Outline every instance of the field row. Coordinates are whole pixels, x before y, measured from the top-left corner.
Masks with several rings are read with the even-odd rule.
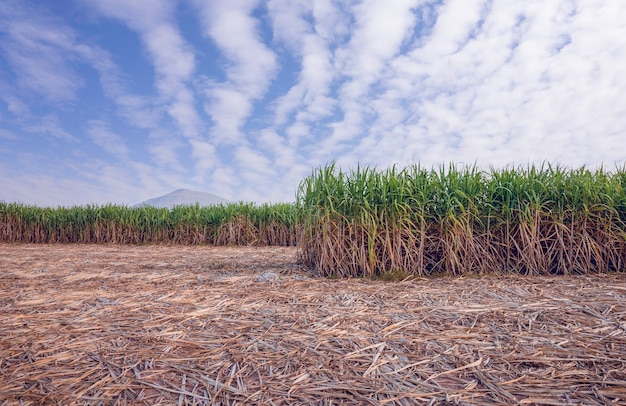
[[[417,166],[384,170],[363,167],[346,173],[329,164],[315,171],[301,182],[294,204],[260,205],[241,203],[208,207],[186,206],[164,209],[150,207],[132,208],[109,205],[51,209],[0,202],[0,241],[39,243],[159,243],[223,245],[298,245],[301,262],[323,275],[345,277],[375,277],[402,279],[408,276],[517,273],[527,275],[589,273],[626,270],[626,167],[614,171],[560,168],[546,165],[484,171],[472,166],[458,167],[453,165],[430,170]]]
[[[331,165],[317,170],[301,184],[298,194],[304,231],[299,244],[303,262],[322,274],[332,276],[362,276],[401,279],[409,276],[518,273],[535,275],[624,271],[626,262],[626,170],[607,171],[570,170],[549,166],[482,171],[475,167],[451,167],[429,170],[416,166],[400,170],[393,168],[382,171],[362,167],[346,174]]]
[[[97,206],[46,208],[16,204],[0,203],[0,242],[50,243],[107,243],[122,244],[167,243],[191,245],[220,245],[293,246],[296,242],[296,208],[293,204],[259,205],[242,203],[204,207],[196,206],[180,206],[170,209],[147,206],[133,208],[111,205]]]

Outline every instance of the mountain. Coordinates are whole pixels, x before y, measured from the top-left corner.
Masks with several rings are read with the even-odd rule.
[[[159,197],[153,198],[137,204],[132,207],[152,206],[159,208],[171,208],[178,205],[193,205],[198,204],[201,206],[209,206],[223,203],[226,204],[231,202],[218,196],[208,193],[195,191],[187,189],[179,189]]]

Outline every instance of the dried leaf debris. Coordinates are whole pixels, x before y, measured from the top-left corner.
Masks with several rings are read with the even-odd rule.
[[[357,279],[337,280],[317,278],[298,267],[294,247],[228,247],[0,244],[0,405],[27,404],[141,404],[216,405],[245,404],[289,405],[308,404],[372,404],[399,405],[422,404],[496,404],[599,405],[626,404],[626,274],[555,277],[527,277],[439,278],[386,282]]]

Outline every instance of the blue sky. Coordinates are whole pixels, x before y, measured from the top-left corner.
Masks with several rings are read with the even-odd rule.
[[[265,202],[293,201],[297,184],[315,168],[334,160],[345,170],[360,164],[384,168],[391,165],[475,163],[484,168],[547,161],[569,167],[604,165],[607,170],[626,163],[626,8],[621,0],[462,0],[440,1],[412,0],[186,0],[4,0],[0,2],[0,200],[48,206],[115,203],[129,205],[181,188],[210,192],[230,200]]]

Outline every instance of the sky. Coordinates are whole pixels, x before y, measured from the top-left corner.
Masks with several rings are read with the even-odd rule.
[[[331,161],[347,171],[359,165],[383,168],[419,164],[426,167],[454,164],[475,164],[484,169],[546,162],[572,168],[604,166],[608,171],[626,163],[626,8],[621,0],[265,0],[1,0],[0,5],[0,201],[45,206],[99,204],[130,205],[182,188],[212,193],[231,201],[292,202],[302,179]]]

